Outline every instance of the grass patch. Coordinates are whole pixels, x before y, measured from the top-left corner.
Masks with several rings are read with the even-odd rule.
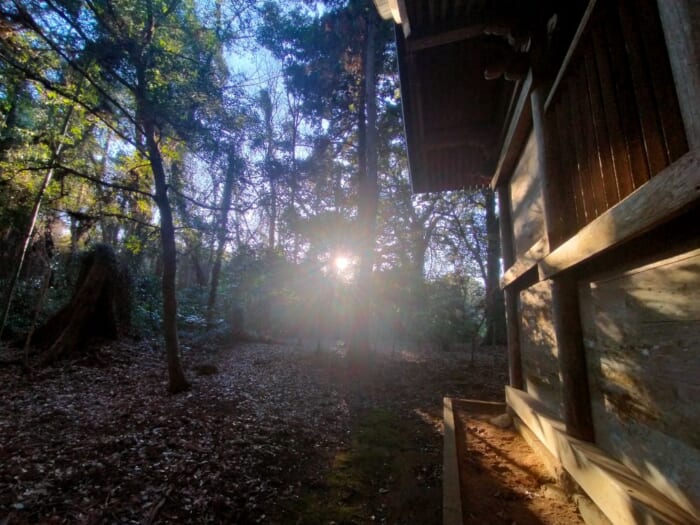
[[[410,475],[411,466],[406,464],[402,457],[402,452],[408,445],[409,435],[407,426],[396,414],[387,410],[376,409],[367,412],[359,418],[353,429],[351,441],[348,449],[340,452],[335,456],[324,484],[320,489],[308,493],[303,497],[298,523],[307,524],[327,524],[333,522],[339,525],[345,525],[370,522],[372,516],[381,505],[380,500],[402,476]]]

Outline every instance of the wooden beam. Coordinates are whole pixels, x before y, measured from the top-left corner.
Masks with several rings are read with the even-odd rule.
[[[401,25],[403,32],[404,38],[408,38],[411,33],[411,26],[406,7],[405,0],[397,0],[398,7],[401,20]]]
[[[506,288],[504,292],[505,298],[506,321],[508,353],[509,383],[511,387],[519,389],[524,389],[520,335],[518,304],[518,290],[512,286]]]
[[[374,0],[375,6],[380,16],[384,20],[389,20],[393,18],[392,14],[391,4],[392,4],[391,0]]]
[[[517,281],[521,277],[538,264],[540,260],[546,256],[547,252],[547,245],[546,238],[542,237],[521,257],[505,272],[500,282],[500,287],[503,289]]]
[[[578,290],[576,280],[570,274],[558,276],[552,281],[552,310],[562,385],[562,397],[567,434],[577,438],[588,441],[594,441],[594,432],[588,381],[588,372],[578,304]],[[558,162],[553,135],[555,131],[545,119],[544,100],[544,89],[538,85],[532,93],[533,126],[537,143],[540,172],[542,182],[545,224],[545,230],[549,232],[558,228],[559,212],[550,186],[558,183],[557,176]]]
[[[396,24],[400,24],[403,30],[404,37],[408,37],[411,32],[410,23],[409,21],[405,4],[405,0],[374,0],[374,3],[378,12],[382,19],[387,20],[393,20]]]
[[[530,95],[533,82],[532,71],[530,71],[523,82],[518,100],[515,107],[499,156],[496,169],[491,182],[491,188],[495,190],[499,186],[506,183],[511,174],[530,133],[532,121],[530,101]]]
[[[562,275],[552,279],[552,310],[562,387],[563,413],[567,432],[570,436],[593,443],[595,436],[588,379],[588,371],[585,348],[583,342],[583,331],[581,327],[577,281],[570,275]]]
[[[658,7],[667,47],[688,144],[691,150],[700,148],[700,3],[695,0],[658,0]]]
[[[576,32],[573,38],[553,83],[549,91],[548,95],[544,104],[545,110],[548,109],[557,90],[567,70],[573,56],[585,31],[598,0],[589,0],[586,10],[584,12]],[[665,0],[659,0],[663,2]]]
[[[507,337],[509,374],[509,384],[514,388],[522,389],[524,386],[520,339],[520,323],[518,311],[518,291],[513,287],[508,287],[504,291]],[[509,187],[505,185],[498,188],[499,210],[499,223],[502,255],[505,265],[512,265],[515,259],[512,224],[511,205]]]
[[[684,525],[698,522],[700,516],[690,514],[672,501],[624,465],[606,455],[603,451],[593,445],[568,436],[564,429],[564,424],[551,414],[543,404],[524,392],[506,386],[506,400],[508,405],[530,429],[592,500],[611,522],[617,525],[636,525],[641,523],[668,524]]]
[[[605,212],[544,258],[538,265],[540,279],[550,278],[613,247],[617,246],[636,237],[673,218],[697,204],[700,197],[700,148],[691,151],[665,169],[659,174],[620,202]]]
[[[462,513],[461,494],[461,488],[458,463],[455,420],[451,398],[445,397],[443,400],[443,420],[444,424],[443,435],[444,439],[443,448],[443,525],[462,525],[463,521]]]
[[[435,35],[409,40],[407,42],[408,51],[412,53],[444,45],[469,39],[479,37],[484,35],[485,24],[477,24],[445,32]]]

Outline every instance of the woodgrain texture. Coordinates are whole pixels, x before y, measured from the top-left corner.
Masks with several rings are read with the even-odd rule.
[[[552,315],[557,347],[563,409],[563,414],[567,431],[571,436],[593,442],[594,436],[588,385],[585,351],[582,342],[577,285],[571,274],[562,274],[553,278],[551,292]],[[562,241],[559,219],[561,210],[554,191],[559,163],[552,120],[546,120],[544,113],[544,98],[540,89],[536,88],[532,95],[533,126],[538,147],[540,178],[542,187],[546,189],[543,193],[545,216],[545,226],[548,236],[550,249],[556,246],[554,240]],[[591,167],[591,174],[601,172]],[[603,187],[601,178],[599,188]],[[594,143],[591,138],[589,145]]]
[[[514,247],[516,262],[541,238],[545,236],[543,203],[541,182],[538,175],[539,171],[538,165],[539,159],[534,134],[531,134],[511,179],[510,186],[511,211],[513,223]]]
[[[444,439],[443,450],[443,525],[460,525],[463,523],[460,487],[459,470],[457,462],[457,450],[454,415],[451,398],[445,397],[443,400],[443,416],[444,428],[443,435]]]
[[[530,107],[530,93],[532,89],[532,72],[530,71],[522,84],[510,121],[491,184],[492,190],[507,183],[510,175],[516,163],[526,141],[532,124]]]
[[[688,253],[595,281],[581,283],[580,292],[584,338],[587,349],[597,444],[688,511],[700,514],[700,358],[700,249]]]
[[[558,273],[610,248],[629,240],[678,215],[696,203],[700,197],[700,150],[694,150],[685,155],[636,191],[592,222],[570,239],[543,259],[539,266],[540,278],[550,278]]]
[[[666,43],[668,50],[676,88],[688,142],[691,149],[700,148],[700,3],[695,0],[658,0],[657,2]]]
[[[552,285],[550,281],[543,281],[520,292],[520,319],[521,349],[525,389],[529,394],[543,403],[559,416],[563,418],[562,397],[562,387],[558,360],[559,356],[552,317]]]
[[[509,383],[513,388],[523,389],[522,363],[520,347],[520,327],[517,304],[518,292],[513,288],[508,288],[504,291],[508,351]],[[499,225],[502,252],[505,265],[509,266],[513,264],[515,260],[513,238],[510,193],[508,186],[499,186],[498,193],[500,214]]]
[[[527,393],[506,387],[506,399],[509,406],[547,448],[561,463],[565,469],[608,518],[615,525],[637,525],[641,524],[668,525],[689,525],[698,523],[700,516],[696,513],[691,513],[680,507],[665,494],[654,487],[621,463],[611,458],[596,446],[570,437],[564,432],[564,424],[541,403]]]
[[[501,288],[505,288],[515,282],[532,268],[537,265],[540,260],[548,253],[546,238],[540,238],[532,247],[519,258],[517,262],[508,268],[504,274],[500,282]]]
[[[555,217],[564,224],[549,222],[550,248],[555,247],[647,182],[688,151],[688,143],[660,20],[656,0],[618,0],[597,3],[575,49],[571,49],[569,61],[557,78],[556,89],[548,96],[546,120],[554,124],[558,133],[552,138],[558,149],[558,172],[546,186],[570,205],[557,210]],[[700,95],[686,101],[685,105],[696,111],[695,120],[700,120],[697,111]],[[695,73],[686,72],[688,78]]]

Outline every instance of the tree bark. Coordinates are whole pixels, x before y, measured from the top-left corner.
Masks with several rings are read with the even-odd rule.
[[[44,325],[37,329],[32,338],[37,345],[48,349],[42,355],[40,365],[47,365],[72,352],[94,337],[114,339],[128,330],[130,310],[130,281],[127,273],[118,262],[112,248],[107,245],[98,245],[83,259],[75,292],[69,303],[47,321]]]
[[[155,185],[155,201],[160,213],[161,226],[160,230],[161,236],[162,263],[163,323],[169,383],[168,388],[171,393],[177,393],[188,389],[190,385],[187,381],[182,367],[179,349],[177,330],[176,266],[176,255],[175,232],[171,208],[167,193],[166,177],[160,152],[155,133],[155,126],[150,118],[145,118],[143,124],[150,165],[153,173]]]
[[[299,245],[299,235],[297,222],[297,214],[296,207],[298,191],[299,191],[296,151],[299,122],[299,111],[297,106],[292,101],[288,99],[288,107],[291,117],[290,162],[290,188],[291,192],[290,203],[290,207],[292,220],[293,236],[292,261],[296,265],[298,261]]]
[[[378,169],[377,142],[376,68],[375,47],[377,24],[375,9],[370,8],[367,15],[366,38],[363,61],[363,81],[358,108],[358,158],[359,188],[358,215],[359,239],[358,297],[354,315],[354,342],[349,349],[356,358],[366,357],[370,349],[370,321],[373,304],[372,297],[372,282],[374,259],[375,232],[378,203],[377,169]]]
[[[487,244],[487,260],[486,303],[485,313],[487,330],[484,339],[487,344],[504,344],[506,340],[505,333],[505,312],[504,297],[500,290],[500,261],[499,256],[500,252],[499,229],[498,218],[496,214],[496,207],[495,194],[491,189],[484,190],[486,214]]]
[[[60,160],[61,153],[63,148],[63,142],[59,142],[67,135],[69,125],[74,111],[74,104],[68,108],[59,136],[59,141],[52,153],[49,166],[35,199],[28,225],[26,234],[24,238],[20,255],[10,281],[0,322],[0,341],[4,331],[12,303],[16,286],[22,271],[27,252],[29,247],[44,196],[53,177],[56,163]],[[79,95],[82,85],[82,80],[76,90],[76,96]]]
[[[225,178],[221,203],[221,209],[219,217],[217,232],[217,245],[215,258],[211,274],[210,290],[208,299],[206,319],[207,325],[210,328],[213,324],[213,319],[216,302],[220,274],[225,248],[229,210],[232,202],[233,186],[235,175],[235,165],[236,161],[235,154],[232,152],[228,155],[226,176]]]

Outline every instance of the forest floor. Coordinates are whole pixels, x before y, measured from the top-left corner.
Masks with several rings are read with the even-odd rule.
[[[193,389],[177,396],[166,395],[163,358],[156,345],[143,341],[108,345],[92,356],[36,371],[30,379],[15,367],[0,367],[0,525],[35,523],[96,523],[356,524],[373,523],[429,525],[442,522],[442,396],[502,401],[506,374],[505,354],[502,348],[482,348],[472,358],[463,352],[391,351],[375,353],[369,367],[350,368],[341,346],[318,352],[287,345],[241,344],[230,348],[182,347]],[[504,493],[510,502],[533,499],[537,486],[520,496],[522,480],[513,478],[511,490],[484,489],[478,498],[491,500],[492,515],[487,523],[514,523],[502,513]]]

